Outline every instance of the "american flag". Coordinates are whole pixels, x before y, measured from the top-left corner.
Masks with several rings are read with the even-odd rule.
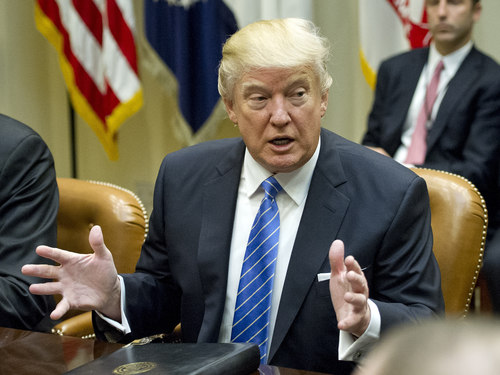
[[[138,73],[136,50],[134,37],[135,23],[132,0],[37,0],[35,4],[35,19],[38,30],[45,36],[58,52],[60,64],[73,106],[82,119],[88,123],[97,135],[110,159],[115,161],[118,157],[117,131],[123,121],[142,107],[142,91]]]
[[[359,0],[360,53],[362,70],[369,85],[374,89],[376,80],[376,75],[380,62],[392,55],[414,48],[420,48],[426,46],[430,43],[431,37],[427,24],[427,17],[425,11],[425,0]]]

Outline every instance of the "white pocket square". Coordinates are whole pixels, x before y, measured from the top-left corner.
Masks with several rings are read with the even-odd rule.
[[[318,281],[319,282],[323,281],[328,280],[330,279],[331,273],[321,273],[317,275]]]

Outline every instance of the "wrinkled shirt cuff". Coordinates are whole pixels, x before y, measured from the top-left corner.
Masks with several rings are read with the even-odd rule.
[[[369,325],[365,332],[356,340],[350,332],[340,330],[339,342],[338,355],[338,360],[360,362],[373,344],[379,339],[380,335],[381,320],[380,313],[376,304],[368,298],[368,303],[370,310],[370,314],[371,316]]]
[[[131,330],[127,318],[125,314],[125,297],[126,295],[125,290],[125,286],[122,276],[118,275],[119,281],[120,279],[121,289],[121,323],[118,322],[105,316],[98,311],[95,311],[101,319],[102,319],[107,323],[125,335],[131,332]]]

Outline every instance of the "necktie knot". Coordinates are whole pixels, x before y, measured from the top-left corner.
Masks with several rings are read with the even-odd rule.
[[[444,68],[444,64],[442,60],[440,60],[437,64],[430,82],[427,88],[426,99],[426,100],[431,106],[433,105],[438,93],[437,92],[438,87],[441,73]]]
[[[275,199],[276,195],[282,190],[281,186],[273,176],[270,176],[270,177],[263,181],[261,185],[266,193],[266,197],[270,198],[271,200]]]

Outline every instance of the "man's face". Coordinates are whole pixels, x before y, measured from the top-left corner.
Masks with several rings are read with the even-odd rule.
[[[254,69],[244,75],[235,85],[233,101],[225,100],[226,107],[230,120],[238,125],[244,141],[252,157],[269,171],[275,173],[290,172],[302,166],[312,157],[318,144],[322,117],[326,111],[328,99],[328,93],[321,95],[318,79],[309,68],[286,69],[281,68]]]
[[[436,47],[441,54],[445,55],[454,51],[461,47],[471,39],[473,24],[479,20],[481,9],[481,3],[473,4],[473,0],[426,0],[426,9],[429,26]]]

